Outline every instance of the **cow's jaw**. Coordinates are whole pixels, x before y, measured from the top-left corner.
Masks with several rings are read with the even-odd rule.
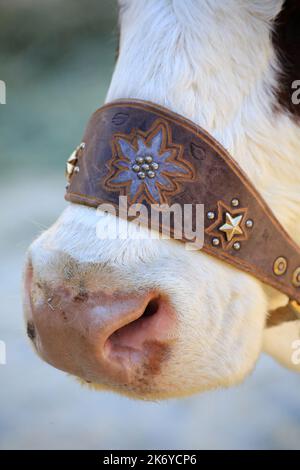
[[[55,225],[41,236],[31,247],[29,257],[34,267],[31,294],[31,301],[27,301],[27,321],[36,327],[34,342],[37,351],[43,358],[57,367],[79,376],[97,388],[110,389],[136,397],[150,399],[180,396],[221,386],[228,386],[239,382],[251,371],[260,352],[265,308],[265,296],[259,284],[249,276],[234,270],[220,262],[203,254],[185,250],[180,242],[148,239],[136,241],[134,237],[135,225],[130,223],[131,235],[127,240],[100,240],[95,235],[96,231],[107,230],[107,225],[114,223],[113,216],[100,217],[95,210],[71,205],[65,211]],[[98,308],[103,329],[113,321],[112,313],[123,298],[145,297],[153,293],[167,300],[168,308],[164,307],[158,319],[161,338],[155,359],[155,367],[150,367],[144,356],[136,357],[137,362],[130,370],[126,369],[126,377],[120,372],[115,376],[111,363],[111,375],[106,371],[103,360],[99,360],[99,374],[95,376],[93,363],[86,360],[90,347],[87,341],[99,335],[97,356],[101,354],[101,326],[91,327],[89,333],[85,333],[86,326],[94,324],[94,320],[86,322],[88,316],[92,317],[92,309]],[[116,350],[131,339],[127,337],[113,337],[110,330],[109,335]],[[150,346],[153,339],[153,329],[146,325]],[[134,319],[129,311],[123,315],[128,324]],[[73,369],[70,365],[70,357],[77,358]],[[120,364],[128,359],[124,356],[119,358]],[[138,347],[142,343],[135,338]],[[83,352],[86,343],[86,357]],[[85,369],[80,371],[85,363]]]

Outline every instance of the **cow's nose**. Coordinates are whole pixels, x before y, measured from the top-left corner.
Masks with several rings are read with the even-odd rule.
[[[100,290],[92,292],[64,285],[55,285],[49,282],[35,280],[32,267],[29,263],[25,277],[25,305],[27,313],[27,332],[41,357],[55,367],[93,383],[126,385],[132,381],[137,373],[158,374],[162,362],[166,359],[169,348],[174,336],[175,313],[168,299],[156,291],[126,294],[120,292],[108,293]]]

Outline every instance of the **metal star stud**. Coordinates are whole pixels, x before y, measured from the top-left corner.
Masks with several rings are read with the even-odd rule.
[[[73,174],[79,171],[79,167],[77,166],[78,160],[78,158],[80,154],[84,149],[86,145],[83,141],[79,146],[77,146],[68,159],[66,164],[65,175],[66,178],[69,183],[71,179]]]
[[[210,220],[207,216],[207,222],[208,226],[205,230],[206,234],[211,237],[210,242],[212,242],[213,238],[218,238],[224,250],[230,250],[232,247],[237,250],[238,245],[232,246],[237,242],[239,243],[248,240],[251,235],[252,230],[246,225],[246,221],[249,219],[248,214],[248,208],[242,207],[235,209],[228,205],[223,201],[219,200],[216,207],[210,206],[209,210],[214,212],[215,216],[210,225],[211,218]]]
[[[221,231],[225,233],[227,241],[231,241],[235,235],[243,235],[243,231],[240,226],[240,224],[243,218],[243,215],[239,215],[235,217],[234,217],[228,212],[226,212],[226,222],[218,229]]]
[[[77,156],[78,148],[70,155],[70,156],[67,161],[66,165],[66,169],[65,174],[67,181],[69,182],[73,174],[78,160]]]

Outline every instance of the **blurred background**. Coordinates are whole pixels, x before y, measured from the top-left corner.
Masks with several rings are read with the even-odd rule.
[[[7,365],[0,365],[0,449],[7,449],[196,449],[300,449],[300,377],[281,368],[270,358],[262,357],[252,375],[243,385],[233,389],[205,394],[187,399],[158,403],[137,402],[109,393],[92,392],[82,388],[71,378],[40,361],[31,349],[24,332],[21,303],[21,277],[25,252],[32,239],[54,222],[64,207],[64,162],[81,139],[85,125],[91,113],[103,103],[113,69],[117,42],[117,6],[114,0],[0,0],[0,80],[5,80],[7,87],[7,105],[0,105],[0,300],[0,340],[5,341],[7,348]]]

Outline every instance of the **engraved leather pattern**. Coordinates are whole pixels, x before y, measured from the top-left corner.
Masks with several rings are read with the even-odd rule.
[[[292,283],[293,274],[300,265],[300,248],[291,239],[245,174],[224,148],[205,131],[188,120],[155,104],[136,100],[119,100],[104,106],[94,113],[87,127],[83,140],[86,144],[78,159],[79,172],[73,174],[66,195],[68,201],[96,208],[100,203],[110,203],[118,207],[119,195],[127,195],[130,202],[142,202],[148,207],[151,203],[166,202],[170,204],[205,204],[205,213],[212,212],[216,216],[211,220],[205,216],[205,238],[203,251],[248,273],[300,303],[300,287],[295,287]],[[146,178],[138,180],[132,168],[138,155],[152,157],[159,167],[152,179]],[[281,256],[287,259],[287,271],[279,277],[273,270],[274,261]],[[232,205],[233,198],[239,201],[238,207]],[[221,241],[216,247],[213,243],[215,237]],[[252,220],[253,226],[247,226],[247,220]],[[230,227],[231,223],[236,226],[234,230]]]

